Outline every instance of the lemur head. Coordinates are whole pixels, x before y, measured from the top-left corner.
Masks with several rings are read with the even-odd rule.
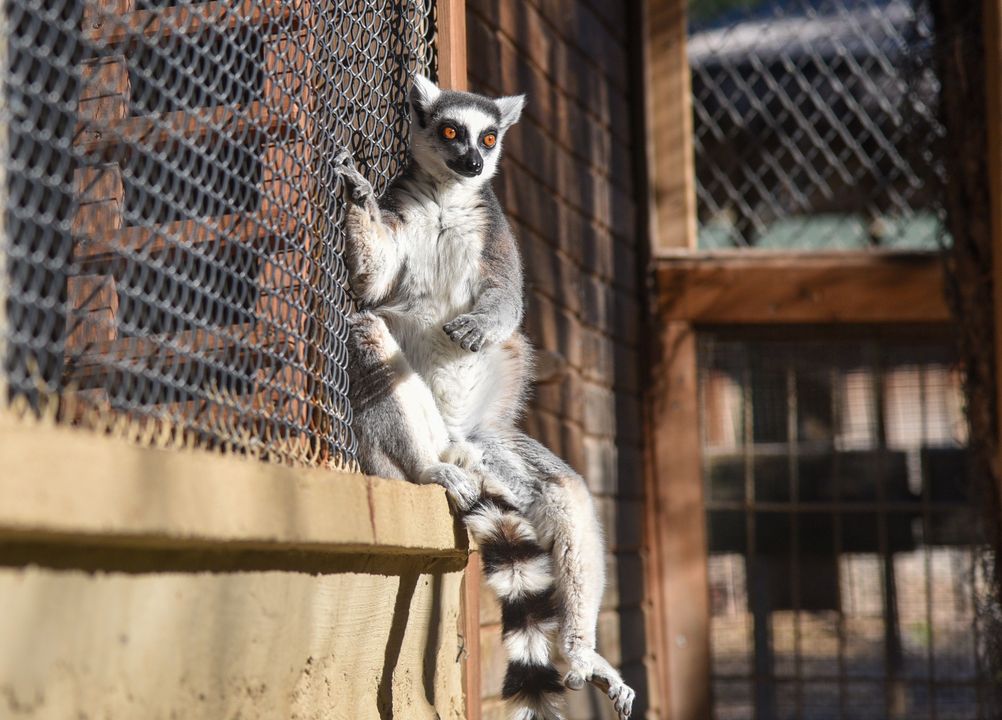
[[[495,99],[467,92],[443,91],[424,75],[416,74],[410,97],[412,121],[411,126],[411,149],[415,162],[440,181],[456,181],[465,185],[478,186],[490,180],[496,171],[505,131],[520,118],[524,103],[524,96],[503,97]]]

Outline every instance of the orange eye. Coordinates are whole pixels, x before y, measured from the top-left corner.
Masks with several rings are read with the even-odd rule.
[[[486,147],[491,148],[495,146],[497,138],[495,134],[489,133],[483,137],[482,142]]]
[[[450,126],[444,126],[441,131],[442,137],[447,140],[452,140],[456,138],[457,134],[456,129]]]

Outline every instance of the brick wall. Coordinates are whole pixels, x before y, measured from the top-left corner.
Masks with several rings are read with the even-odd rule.
[[[540,354],[541,376],[526,424],[527,429],[581,472],[593,491],[608,535],[608,586],[599,628],[600,648],[638,691],[637,717],[642,717],[645,700],[643,596],[640,550],[642,519],[642,469],[639,336],[642,319],[642,292],[638,280],[638,266],[644,264],[643,247],[637,228],[633,115],[641,109],[631,90],[631,59],[626,41],[629,25],[625,3],[614,0],[467,0],[469,82],[472,90],[492,95],[525,93],[529,100],[522,120],[506,137],[501,172],[495,184],[520,242],[526,266],[527,330]],[[498,700],[504,669],[497,603],[485,587],[481,611],[482,673],[485,718],[503,718]],[[610,702],[591,692],[569,693],[572,719],[613,718]]]

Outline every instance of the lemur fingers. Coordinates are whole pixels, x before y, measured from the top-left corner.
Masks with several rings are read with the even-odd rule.
[[[618,684],[611,686],[607,692],[608,697],[612,700],[615,709],[621,720],[626,720],[632,715],[632,707],[635,697],[635,691],[624,683],[620,682]]]
[[[480,496],[482,488],[472,477],[458,467],[447,463],[438,463],[427,468],[421,472],[419,479],[420,484],[438,484],[444,487],[451,503],[457,512],[466,512],[471,508]]]
[[[593,650],[579,649],[568,653],[568,660],[572,668],[565,677],[564,683],[569,689],[580,690],[586,681],[604,692],[611,700],[620,720],[626,720],[630,717],[635,696],[635,691],[624,683],[618,672],[600,655]]]
[[[333,161],[335,175],[340,178],[349,190],[352,200],[358,205],[370,210],[369,205],[375,205],[375,193],[371,184],[357,168],[349,150],[343,148],[336,155]]]
[[[454,342],[464,349],[473,352],[478,352],[485,343],[487,334],[481,319],[471,314],[464,314],[444,325],[443,329],[450,338]]]

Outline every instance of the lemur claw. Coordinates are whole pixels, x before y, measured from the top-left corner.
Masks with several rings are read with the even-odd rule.
[[[481,326],[481,321],[472,314],[463,314],[443,326],[443,330],[450,338],[454,342],[464,349],[473,352],[478,352],[485,344],[486,333]]]

